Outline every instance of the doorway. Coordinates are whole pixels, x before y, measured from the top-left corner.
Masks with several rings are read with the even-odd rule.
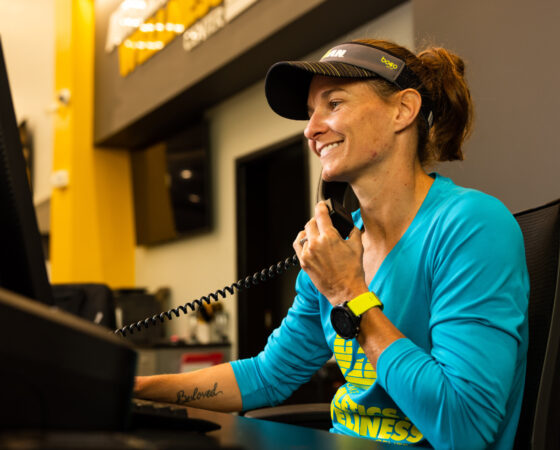
[[[309,219],[309,173],[306,149],[302,137],[298,136],[239,159],[236,162],[238,278],[243,278],[293,255],[292,243],[298,233]],[[254,356],[263,349],[270,333],[280,325],[293,301],[295,293],[294,287],[299,267],[289,269],[282,275],[238,293],[238,338],[240,358]]]

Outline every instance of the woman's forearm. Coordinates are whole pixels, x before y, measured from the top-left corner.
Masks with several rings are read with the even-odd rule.
[[[134,389],[134,396],[138,398],[147,399],[164,402],[168,402],[218,411],[240,411],[242,407],[241,395],[232,367],[228,362],[218,365],[187,373],[141,376],[136,377]]]

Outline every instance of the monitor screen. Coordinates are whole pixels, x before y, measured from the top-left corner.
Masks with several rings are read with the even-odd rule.
[[[5,62],[0,41],[0,250],[0,287],[4,288],[49,305],[53,304],[52,294],[47,275],[40,236],[31,194],[30,181],[28,177],[11,95]]]

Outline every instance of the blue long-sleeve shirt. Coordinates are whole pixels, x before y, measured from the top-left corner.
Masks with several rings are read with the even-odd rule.
[[[241,391],[244,410],[279,403],[304,382],[333,355],[347,381],[337,392],[331,404],[332,431],[400,444],[430,444],[437,448],[512,448],[522,401],[528,336],[527,315],[529,286],[522,235],[514,218],[497,199],[477,191],[458,187],[449,179],[434,174],[435,181],[411,225],[383,262],[369,286],[384,303],[384,313],[406,337],[394,342],[380,354],[375,371],[356,340],[345,340],[337,336],[330,323],[331,304],[318,291],[303,270],[298,277],[294,304],[280,327],[272,333],[264,350],[256,357],[231,363]],[[358,210],[354,215],[355,225],[361,229],[362,221]]]

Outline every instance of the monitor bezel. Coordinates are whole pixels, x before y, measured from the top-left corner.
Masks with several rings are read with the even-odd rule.
[[[21,144],[4,55],[0,37],[0,212],[0,249],[0,287],[10,290],[48,305],[53,305],[54,301],[47,273],[46,266],[32,195]]]

